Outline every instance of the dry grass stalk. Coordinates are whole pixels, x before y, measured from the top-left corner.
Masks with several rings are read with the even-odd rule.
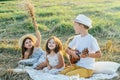
[[[31,0],[25,0],[24,4],[25,2],[25,6],[24,6],[28,13],[32,19],[33,25],[34,23],[35,30],[38,30],[38,26],[36,21],[35,18],[35,12],[34,7],[30,1]]]
[[[113,44],[112,40],[108,40],[106,44],[106,50],[111,53],[112,51],[113,53]]]

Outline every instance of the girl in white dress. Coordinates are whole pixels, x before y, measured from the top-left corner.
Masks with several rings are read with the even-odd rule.
[[[46,56],[47,67],[44,68],[43,71],[48,73],[55,74],[59,73],[62,69],[63,70],[65,65],[63,57],[61,53],[62,49],[62,43],[61,42],[57,37],[53,36],[49,38],[46,43],[45,47],[47,55]]]

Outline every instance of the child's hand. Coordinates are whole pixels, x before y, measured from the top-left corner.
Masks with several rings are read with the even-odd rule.
[[[88,57],[89,53],[88,48],[85,48],[82,52],[81,57],[84,58]]]
[[[49,70],[53,68],[50,66],[47,67]]]
[[[80,57],[82,58],[86,58],[87,56],[83,54],[82,53]]]
[[[38,66],[33,69],[39,70],[39,67]]]
[[[36,70],[42,70],[43,67],[39,66],[35,67]]]
[[[80,58],[77,54],[76,56],[76,51],[74,51],[73,50],[72,55],[75,59],[79,59]]]

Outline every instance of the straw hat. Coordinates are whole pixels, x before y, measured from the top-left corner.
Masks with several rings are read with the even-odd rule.
[[[82,14],[79,14],[75,19],[74,21],[80,23],[81,23],[89,27],[90,28],[92,28],[92,20],[88,17]]]
[[[37,39],[34,35],[30,34],[27,34],[23,36],[19,39],[19,43],[18,43],[20,48],[21,48],[23,43],[24,39],[28,37],[32,39],[34,45]]]

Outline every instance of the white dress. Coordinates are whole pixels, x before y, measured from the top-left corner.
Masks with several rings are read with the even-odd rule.
[[[58,56],[59,54],[60,53],[56,54],[53,56],[47,55],[47,60],[48,58],[49,65],[53,67],[59,64]],[[63,70],[64,68],[65,67],[58,68],[60,69],[53,68],[49,70],[48,67],[46,67],[42,70],[48,73],[55,74],[56,74]]]

